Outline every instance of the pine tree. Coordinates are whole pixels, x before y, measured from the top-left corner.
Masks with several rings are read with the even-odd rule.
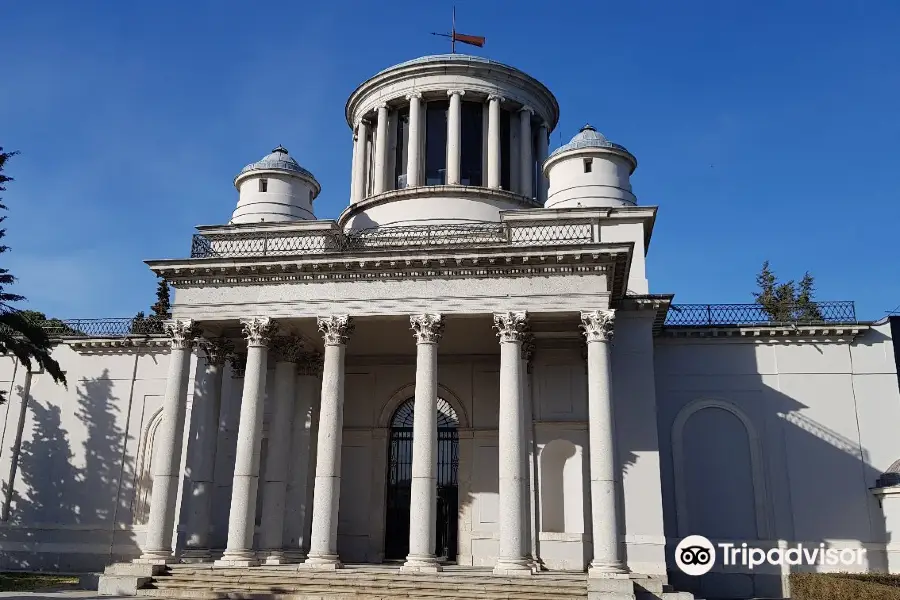
[[[760,272],[756,277],[756,281],[759,291],[753,293],[756,303],[760,305],[770,322],[782,323],[799,322],[821,322],[823,317],[817,303],[813,300],[814,292],[814,278],[808,271],[798,284],[792,280],[780,284],[770,267],[769,261],[765,261]]]
[[[806,272],[800,282],[796,299],[796,318],[802,322],[818,322],[823,320],[823,316],[817,303],[813,301],[814,291],[814,277],[808,272]]]
[[[153,315],[161,320],[170,319],[171,317],[171,312],[170,289],[168,283],[163,277],[159,279],[157,291],[157,301],[151,308]]]
[[[0,268],[0,354],[6,355],[12,353],[26,368],[31,369],[33,360],[50,375],[55,382],[66,385],[66,378],[59,365],[51,356],[53,344],[49,337],[40,324],[35,322],[34,318],[13,307],[11,303],[24,300],[23,296],[6,292],[4,287],[15,283],[15,277],[6,269]],[[7,161],[18,152],[4,152],[0,146],[0,192],[5,191],[5,183],[12,181],[12,178],[5,176],[3,170]],[[0,254],[10,249],[5,245],[0,245]],[[5,236],[6,229],[0,229],[0,238]],[[0,202],[0,208],[5,211],[7,207]],[[0,391],[0,402],[4,401],[3,393]],[[6,216],[0,216],[0,224],[5,220]]]

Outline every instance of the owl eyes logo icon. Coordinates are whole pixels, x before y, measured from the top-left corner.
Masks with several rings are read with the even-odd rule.
[[[680,541],[675,550],[675,561],[679,569],[687,575],[698,576],[708,573],[715,563],[716,553],[713,545],[705,536],[691,535]]]

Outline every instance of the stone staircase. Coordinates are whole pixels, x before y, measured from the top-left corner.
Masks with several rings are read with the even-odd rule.
[[[440,574],[400,574],[397,569],[381,565],[352,566],[338,571],[315,571],[297,570],[296,566],[244,568],[215,568],[205,565],[174,565],[140,583],[137,595],[145,597],[208,600],[390,600],[398,598],[429,600],[565,600],[570,599],[649,600],[659,598],[666,600],[693,600],[690,594],[675,592],[657,579],[637,577],[623,580],[588,580],[584,573],[542,573],[530,578],[513,578],[493,576],[489,569],[451,566]]]

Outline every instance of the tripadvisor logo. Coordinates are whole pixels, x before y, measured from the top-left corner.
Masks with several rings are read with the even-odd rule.
[[[812,547],[801,544],[791,547],[781,547],[765,549],[750,546],[746,543],[737,544],[721,542],[717,544],[720,553],[722,566],[727,568],[739,566],[751,570],[765,564],[774,566],[793,565],[846,566],[864,566],[867,551],[863,548],[826,548],[824,543]],[[698,576],[708,573],[716,563],[717,553],[716,547],[706,536],[692,535],[681,540],[675,550],[675,561],[678,568],[687,575]]]

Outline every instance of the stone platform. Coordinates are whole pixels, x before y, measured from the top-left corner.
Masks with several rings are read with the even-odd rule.
[[[145,574],[142,565],[113,565],[103,579],[117,585],[101,584],[100,593],[132,594],[145,597],[208,600],[385,600],[397,598],[439,600],[483,599],[488,600],[650,600],[654,598],[668,600],[693,600],[690,594],[673,591],[659,579],[638,576],[622,579],[589,579],[585,573],[543,572],[527,578],[494,576],[490,569],[447,565],[441,573],[423,574],[401,573],[397,566],[377,565],[351,565],[336,571],[317,571],[299,570],[297,565],[270,566],[249,568],[191,564],[154,567],[154,573]],[[136,568],[134,586],[123,584],[123,576]]]

